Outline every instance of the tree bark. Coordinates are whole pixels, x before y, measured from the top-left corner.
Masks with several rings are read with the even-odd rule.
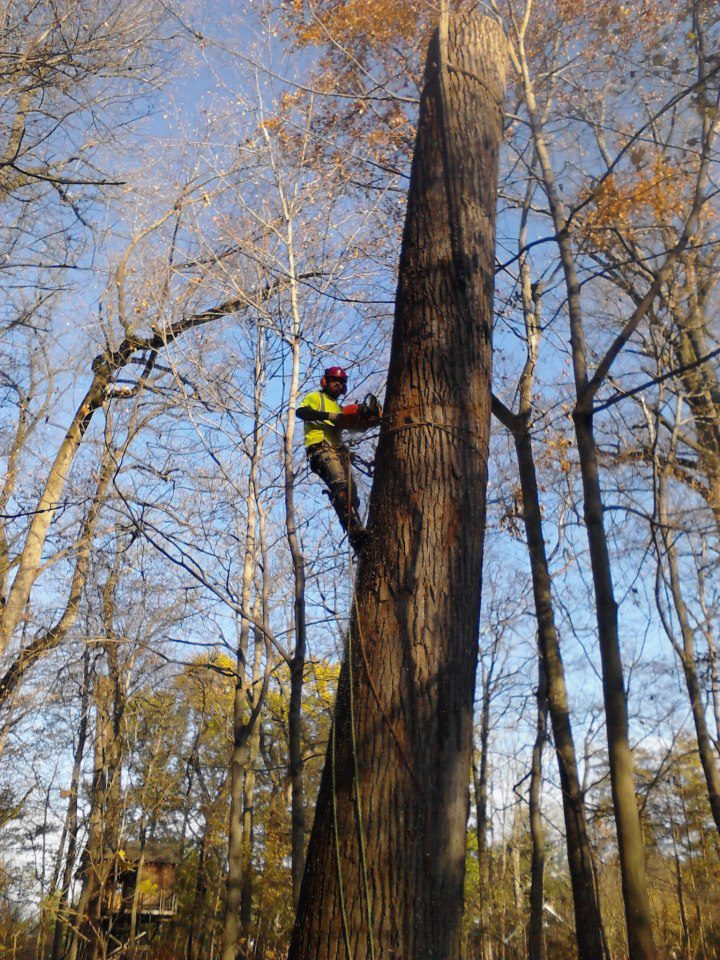
[[[185,954],[187,960],[199,960],[203,955],[204,926],[203,915],[208,884],[207,867],[211,833],[211,821],[210,812],[208,811],[205,818],[205,823],[198,852],[198,862],[192,906],[190,913],[188,935]]]
[[[689,316],[679,309],[673,312],[677,328],[675,353],[679,367],[685,368],[679,378],[682,384],[692,416],[696,435],[697,451],[697,473],[706,480],[706,487],[698,483],[695,488],[701,490],[713,515],[716,529],[720,535],[720,384],[712,362],[699,362],[711,351],[704,333],[708,324],[701,311],[692,312]]]
[[[445,15],[432,39],[427,61],[401,257],[386,405],[370,502],[368,540],[361,554],[346,653],[289,954],[291,960],[340,958],[398,960],[455,960],[460,954],[466,843],[467,788],[469,780],[483,544],[489,424],[495,202],[506,50],[505,38],[496,22],[470,14]]]

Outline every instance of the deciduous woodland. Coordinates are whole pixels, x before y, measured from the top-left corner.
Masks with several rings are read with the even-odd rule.
[[[0,953],[15,960],[713,960],[720,954],[720,13],[713,0],[283,0],[236,4],[206,0],[14,0],[0,15]],[[376,393],[385,409],[374,429],[347,434],[367,533],[356,557],[305,455],[298,405],[331,365],[348,371],[348,402]]]

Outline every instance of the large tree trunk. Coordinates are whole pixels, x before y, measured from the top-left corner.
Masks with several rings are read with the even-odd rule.
[[[361,556],[346,653],[289,955],[292,960],[351,957],[355,960],[453,960],[460,955],[467,815],[484,525],[489,425],[495,198],[505,64],[505,39],[496,22],[467,14],[445,17],[430,42],[403,242],[386,404],[370,504],[368,540]]]

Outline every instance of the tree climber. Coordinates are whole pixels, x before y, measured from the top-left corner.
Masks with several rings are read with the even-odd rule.
[[[381,410],[375,397],[369,394],[362,404],[342,407],[337,400],[347,392],[347,374],[342,367],[332,366],[326,369],[320,381],[320,390],[309,393],[302,401],[296,412],[299,419],[304,420],[305,446],[310,468],[325,483],[330,500],[355,552],[359,553],[367,534],[359,515],[359,499],[351,471],[351,453],[342,441],[342,429],[364,431],[380,422]]]

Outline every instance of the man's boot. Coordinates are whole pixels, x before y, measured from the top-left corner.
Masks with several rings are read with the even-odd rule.
[[[367,538],[367,532],[354,508],[351,513],[350,520],[347,530],[349,541],[356,555],[360,553]]]
[[[347,487],[336,489],[331,495],[331,499],[341,524],[355,553],[359,553],[365,541],[367,534],[355,506],[350,504],[349,492]]]

